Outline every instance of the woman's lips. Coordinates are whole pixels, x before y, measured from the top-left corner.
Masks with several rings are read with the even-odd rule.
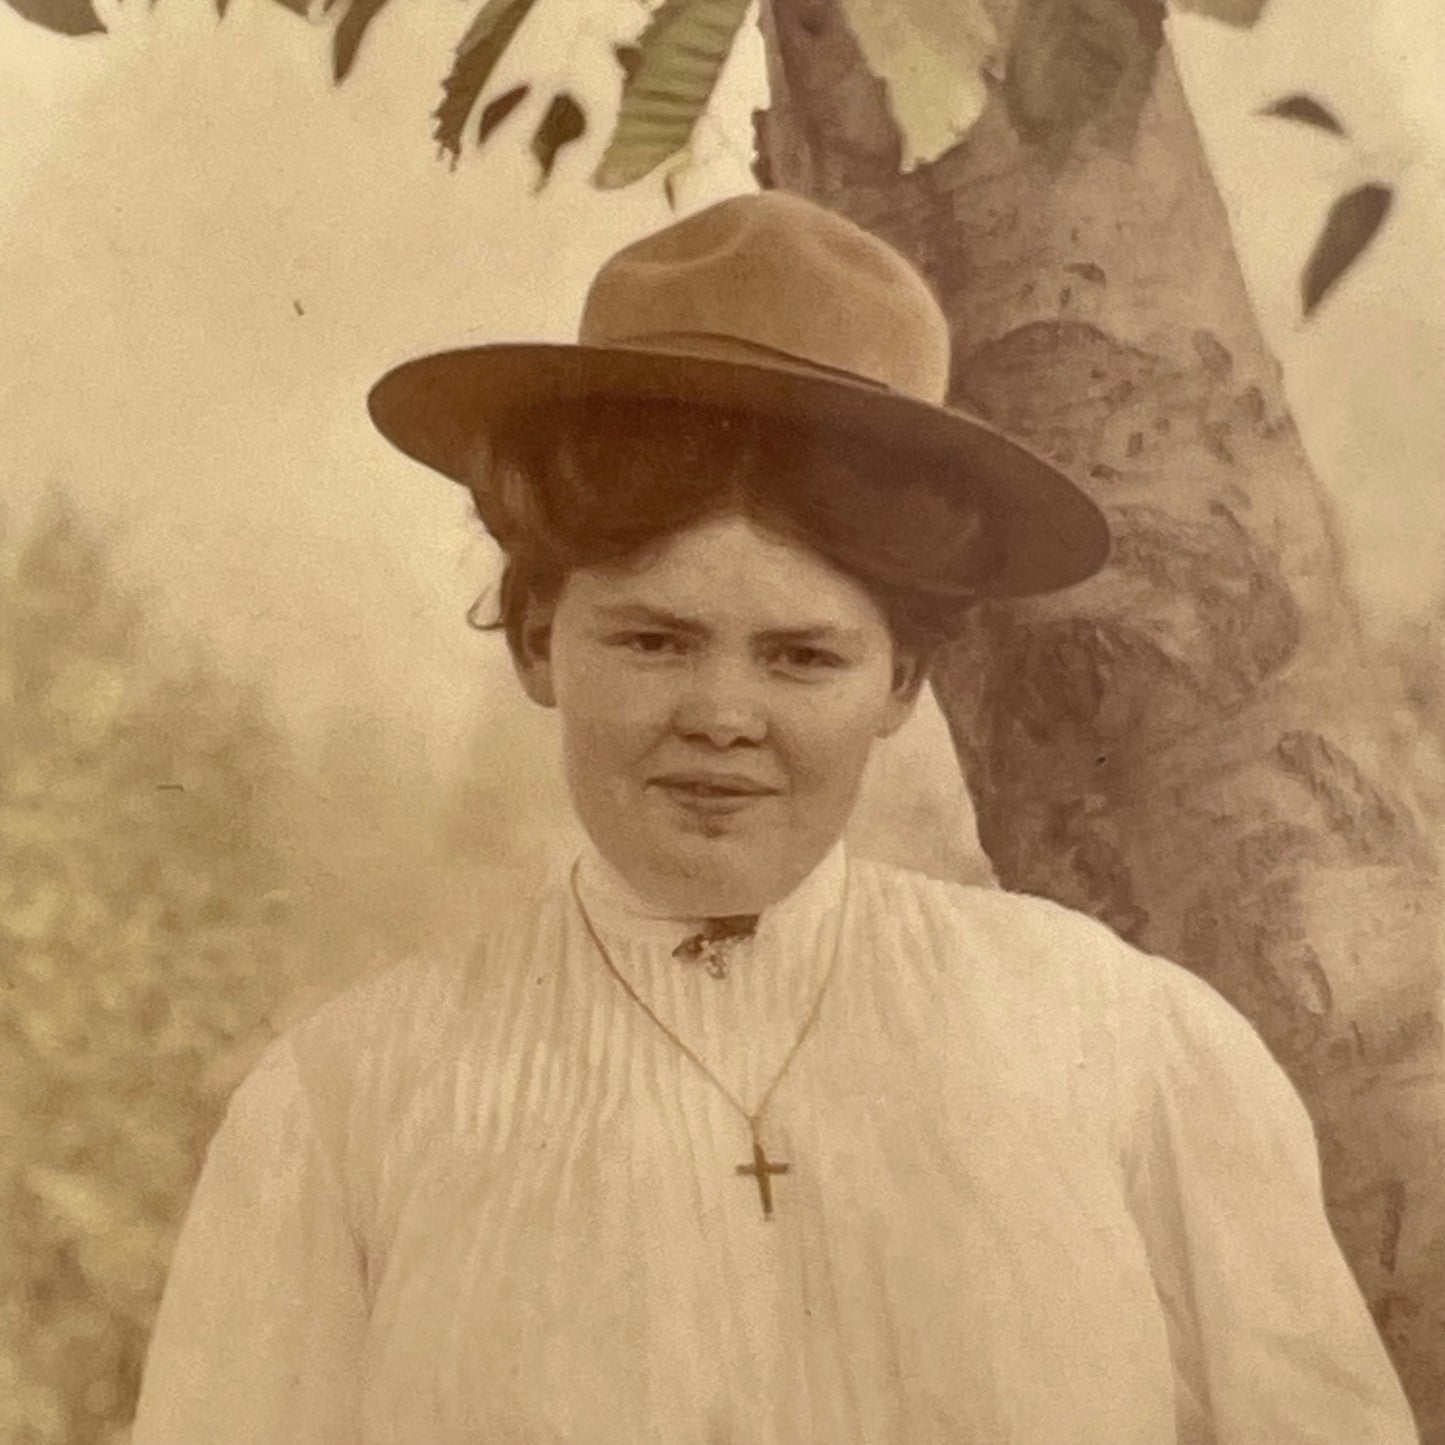
[[[712,813],[728,813],[740,811],[775,795],[779,790],[750,779],[718,777],[680,776],[653,778],[651,785],[664,793],[676,803],[691,810]]]

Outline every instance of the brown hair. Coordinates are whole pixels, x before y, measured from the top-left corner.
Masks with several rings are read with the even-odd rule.
[[[925,659],[955,633],[990,562],[978,514],[923,463],[911,469],[874,439],[690,403],[597,398],[515,417],[495,429],[477,458],[472,492],[478,516],[506,555],[497,617],[475,626],[504,629],[514,653],[521,648],[523,623],[531,603],[551,603],[573,570],[619,564],[709,516],[733,512],[808,548],[865,588],[885,617],[897,647]]]

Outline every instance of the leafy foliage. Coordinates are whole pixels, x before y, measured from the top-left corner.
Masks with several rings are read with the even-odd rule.
[[[566,146],[577,141],[585,134],[587,127],[585,113],[571,94],[562,92],[554,95],[532,139],[531,150],[541,169],[539,188],[551,176],[559,152]]]
[[[1382,184],[1370,183],[1351,190],[1334,203],[1328,215],[1325,226],[1306,266],[1301,285],[1304,315],[1311,315],[1375,236],[1387,218],[1393,203],[1393,189]]]
[[[1180,10],[1201,14],[1240,27],[1251,27],[1258,21],[1268,0],[1172,0]]]
[[[535,0],[488,0],[456,47],[454,64],[443,82],[443,98],[434,114],[435,124],[434,137],[443,150],[451,153],[454,165],[459,158],[463,133],[481,94],[515,34],[535,4]]]
[[[521,84],[495,98],[483,107],[479,122],[477,136],[478,145],[483,143],[530,94],[531,85]]]
[[[5,1142],[0,1183],[11,1258],[0,1310],[0,1439],[58,1445],[100,1441],[129,1413],[174,1234],[204,1148],[225,1102],[216,1063],[254,1045],[279,982],[276,949],[285,911],[274,894],[281,866],[262,833],[279,743],[257,707],[200,668],[166,672],[144,653],[140,605],[111,578],[103,545],[57,507],[32,534],[12,573],[0,579],[0,953],[4,971],[0,1000],[0,1135]]]
[[[335,79],[339,82],[345,79],[353,68],[359,48],[371,23],[390,0],[351,0],[337,25],[333,38],[333,68]]]
[[[622,103],[616,127],[593,179],[603,189],[620,188],[644,177],[685,148],[709,100],[752,0],[663,0],[637,43],[638,56],[629,74],[625,61]]]
[[[634,80],[642,59],[642,49],[635,44],[613,46],[613,54],[624,75],[624,81],[629,84]]]
[[[1286,119],[1318,128],[1342,137],[1346,134],[1344,127],[1334,114],[1312,97],[1301,94],[1295,94],[1283,98],[1266,107],[1260,114],[1274,118]]]
[[[311,15],[311,0],[274,0],[275,3],[305,19],[309,19]],[[219,17],[224,19],[229,9],[231,0],[216,0],[216,9]],[[324,0],[323,11],[329,12],[337,0]]]
[[[1024,140],[1039,145],[1056,158],[1062,158],[1089,127],[1108,143],[1126,146],[1136,132],[1141,110],[1150,92],[1163,40],[1164,7],[1155,0],[1023,0],[1017,13],[1001,88],[1012,124]]]
[[[1021,0],[1002,87],[1011,118],[1020,135],[1061,157],[1091,122],[1113,143],[1128,143],[1149,88],[1163,36],[1163,0]],[[977,0],[847,0],[848,15],[872,72],[884,81],[911,161],[932,160],[958,138],[982,108],[996,40],[987,8]],[[593,182],[604,190],[630,185],[686,149],[750,7],[750,0],[661,0],[638,43],[613,47],[625,75],[621,112]],[[536,0],[487,0],[459,44],[434,115],[434,140],[457,164],[466,127],[491,76]],[[326,13],[344,6],[333,36],[332,70],[338,83],[350,76],[368,28],[391,0],[323,0]],[[50,29],[75,35],[104,31],[90,0],[6,0],[19,14]],[[551,109],[531,142],[547,179],[561,146],[575,141],[580,109]],[[1240,26],[1255,24],[1267,0],[1176,0],[1182,8]],[[479,144],[519,105],[526,89],[518,86],[485,107],[478,129]],[[300,15],[310,14],[310,0],[275,0]],[[230,0],[215,0],[223,16]]]
[[[848,27],[860,50],[869,74],[884,82],[889,110],[900,137],[904,169],[936,160],[956,144],[983,112],[990,91],[984,76],[998,65],[998,35],[985,0],[840,0]]]
[[[106,32],[90,0],[6,0],[13,10],[28,21],[60,34],[75,36]]]
[[[1334,203],[1301,277],[1302,311],[1306,317],[1312,315],[1378,233],[1393,207],[1393,188],[1378,182],[1370,182],[1351,189]],[[1336,115],[1312,96],[1298,93],[1286,96],[1264,108],[1260,115],[1302,124],[1343,139],[1348,133]]]

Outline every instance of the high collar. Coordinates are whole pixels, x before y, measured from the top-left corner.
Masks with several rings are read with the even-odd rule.
[[[590,842],[576,859],[572,872],[578,894],[593,926],[609,938],[635,944],[659,944],[670,948],[703,925],[703,917],[669,914],[646,902]],[[847,876],[847,853],[841,839],[793,890],[764,911],[759,917],[758,938],[764,938],[780,928],[807,919],[819,921],[840,907]]]

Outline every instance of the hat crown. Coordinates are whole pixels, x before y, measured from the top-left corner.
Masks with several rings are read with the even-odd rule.
[[[884,241],[833,212],[786,192],[771,191],[723,200],[625,248],[604,264],[590,288],[578,336],[583,345],[634,346],[799,364],[856,377],[933,404],[945,401],[951,348],[947,319],[928,285],[908,261]]]

